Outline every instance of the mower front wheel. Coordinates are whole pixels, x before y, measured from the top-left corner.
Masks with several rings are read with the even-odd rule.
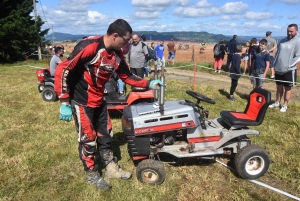
[[[150,185],[158,184],[162,184],[165,179],[166,174],[164,166],[162,162],[156,160],[150,159],[145,159],[139,163],[136,169],[136,175],[139,181],[143,183],[152,184]]]
[[[57,95],[54,90],[53,87],[44,87],[44,88],[42,92],[42,97],[44,101],[48,101],[48,102],[52,101],[56,101],[57,99]]]
[[[268,153],[262,147],[255,145],[248,145],[240,150],[236,155],[234,159],[235,168],[240,177],[241,177],[245,179],[253,180],[258,178],[264,175],[268,169],[270,164],[270,161]]]

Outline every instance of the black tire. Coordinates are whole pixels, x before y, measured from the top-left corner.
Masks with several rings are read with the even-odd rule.
[[[162,184],[165,179],[166,174],[164,166],[162,162],[156,160],[150,159],[144,159],[146,160],[142,160],[138,165],[136,169],[136,175],[139,181],[143,183],[146,183],[151,185],[158,184]]]
[[[49,101],[47,102],[56,101],[57,99],[57,95],[54,90],[53,87],[46,86],[42,92],[42,97],[44,101]]]
[[[248,145],[240,150],[236,155],[234,159],[235,168],[239,176],[245,179],[253,180],[258,178],[264,175],[268,169],[270,164],[270,161],[268,153],[262,147],[255,145]]]

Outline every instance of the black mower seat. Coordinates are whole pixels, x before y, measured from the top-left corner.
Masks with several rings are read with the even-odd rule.
[[[230,126],[257,126],[261,124],[262,123],[268,107],[270,103],[271,99],[271,93],[268,91],[264,89],[259,88],[255,88],[250,94],[248,99],[248,103],[244,112],[226,111],[222,111],[220,114],[224,122]]]

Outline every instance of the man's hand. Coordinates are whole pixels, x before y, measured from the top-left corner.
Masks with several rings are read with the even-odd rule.
[[[152,80],[150,83],[149,88],[152,89],[159,89],[161,85],[162,86],[163,85],[162,81],[158,80]]]
[[[62,103],[60,109],[60,120],[64,120],[65,121],[70,122],[72,118],[72,110],[71,105],[66,103]]]

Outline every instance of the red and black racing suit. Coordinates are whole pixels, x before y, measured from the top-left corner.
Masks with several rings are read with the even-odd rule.
[[[110,134],[112,127],[106,105],[106,103],[103,98],[105,84],[115,71],[126,84],[138,87],[149,88],[149,81],[138,77],[131,73],[124,59],[123,52],[116,50],[106,50],[102,37],[98,36],[91,39],[83,40],[75,47],[71,55],[65,60],[58,65],[55,74],[55,91],[58,95],[61,102],[66,102],[71,103],[74,118],[78,134],[79,150],[80,159],[82,160],[85,170],[97,170],[98,166],[94,158],[97,144],[101,159],[104,164],[108,164],[113,159],[112,148],[112,138]],[[97,140],[95,140],[97,135]]]

